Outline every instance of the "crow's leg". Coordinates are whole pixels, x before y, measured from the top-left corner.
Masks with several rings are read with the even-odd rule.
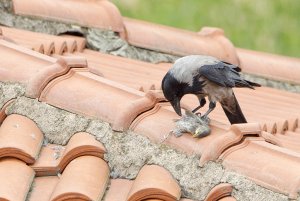
[[[197,106],[194,110],[191,111],[194,113],[197,111],[206,104],[206,100],[203,96],[203,98],[199,98],[199,104],[201,105]]]
[[[206,119],[208,115],[211,111],[213,111],[216,106],[216,102],[214,101],[210,101],[209,105],[209,109],[207,111],[201,118],[202,118]]]

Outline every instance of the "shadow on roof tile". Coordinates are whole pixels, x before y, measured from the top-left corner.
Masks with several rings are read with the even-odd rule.
[[[7,116],[5,112],[6,108],[11,104],[13,103],[15,99],[12,99],[8,101],[1,107],[3,108],[0,108],[0,126],[4,120]]]
[[[120,13],[117,7],[109,1],[105,0],[97,1],[93,1],[67,0],[63,1],[57,0],[29,0],[25,2],[21,0],[12,0],[13,4],[13,9],[15,14],[38,17],[39,18],[69,23],[76,24],[83,26],[99,28],[103,29],[112,30],[116,32],[124,32],[124,27],[122,18]]]
[[[73,160],[67,166],[61,176],[60,180],[56,186],[51,196],[50,200],[56,201],[65,200],[72,200],[76,199],[81,200],[101,200],[106,188],[109,178],[109,168],[106,162],[100,158],[92,156],[82,156]]]
[[[59,172],[62,172],[69,163],[76,158],[82,156],[95,156],[100,158],[104,158],[104,154],[106,150],[102,144],[98,141],[90,134],[84,132],[80,132],[72,136],[68,143],[65,147],[59,145],[49,144],[43,147],[41,151],[40,155],[38,159],[31,167],[36,171],[37,176],[44,176],[55,175]]]
[[[228,169],[236,171],[248,177],[253,180],[258,184],[274,191],[286,194],[293,199],[297,198],[300,187],[299,182],[300,174],[299,170],[300,166],[300,154],[296,152],[265,142],[263,138],[251,138],[247,137],[244,142],[225,151],[220,157],[224,166]],[[289,171],[285,171],[288,166]]]
[[[29,164],[33,164],[37,158],[41,148],[43,140],[43,135],[40,130],[33,121],[25,117],[20,115],[13,114],[6,117],[0,128],[0,157],[12,157],[17,158]]]
[[[25,200],[34,177],[34,173],[33,169],[32,169],[23,162],[17,159],[10,158],[6,158],[4,159],[0,159],[0,200],[4,200],[23,201]]]
[[[198,33],[151,23],[143,21],[128,18],[124,18],[123,17],[126,31],[126,38],[129,43],[136,46],[161,52],[182,56],[194,54],[201,54],[214,56],[218,58],[235,64],[239,63],[233,44],[225,37],[223,31],[217,28],[204,28]]]
[[[152,108],[159,99],[152,91],[146,94],[136,90],[127,87],[123,85],[106,79],[91,73],[84,69],[71,69],[69,73],[56,79],[49,83],[41,95],[40,100],[61,108],[66,109],[81,114],[93,117],[97,117],[112,124],[112,128],[115,130],[123,130],[128,128],[133,120],[141,113]]]
[[[284,56],[272,54],[261,52],[249,50],[237,48],[237,53],[240,61],[240,65],[243,70],[243,72],[252,74],[262,76],[273,79],[290,83],[300,84],[300,58],[295,58]]]

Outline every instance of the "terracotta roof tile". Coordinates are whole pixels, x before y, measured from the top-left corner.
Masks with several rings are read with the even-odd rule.
[[[54,190],[59,181],[59,177],[57,176],[47,176],[43,177],[36,177],[33,182],[33,185],[32,190],[29,196],[29,201],[49,201],[52,193],[53,193]]]
[[[166,53],[179,55],[181,56],[195,54],[200,54],[211,55],[223,60],[234,63],[234,64],[238,64],[238,59],[234,47],[230,41],[224,36],[223,30],[215,28],[204,28],[198,33],[183,30],[165,26],[128,18],[124,18],[124,22],[126,30],[127,35],[126,36],[127,41],[132,45],[144,48]]]
[[[43,147],[41,151],[40,155],[38,159],[32,166],[36,172],[38,176],[45,175],[55,175],[59,172],[62,172],[64,169],[71,161],[80,156],[86,156],[84,155],[94,156],[102,158],[104,157],[105,150],[104,146],[91,135],[85,132],[81,132],[72,136],[68,143],[66,147],[61,146],[59,145],[49,144]]]
[[[96,1],[64,0],[66,1],[54,0],[29,0],[25,2],[21,0],[13,0],[13,5],[14,13],[21,15],[39,17],[45,19],[64,22],[68,23],[77,24],[83,26],[101,28],[115,31],[116,32],[123,32],[124,30],[122,18],[120,13],[117,7],[109,1],[106,0]]]
[[[144,92],[145,91],[149,91],[151,89],[161,89],[161,81],[166,72],[170,68],[167,67],[135,60],[116,56],[106,54],[86,49],[81,53],[77,53],[76,55],[85,57],[88,61],[90,71],[98,75],[136,89],[138,90],[142,88]]]
[[[20,159],[29,164],[34,163],[38,156],[42,143],[43,139],[43,135],[39,129],[33,121],[25,117],[20,115],[12,114],[7,117],[4,121],[0,128],[0,157],[12,157]]]
[[[61,176],[60,180],[56,186],[51,196],[50,200],[56,201],[63,200],[72,200],[76,199],[83,200],[100,200],[104,193],[109,177],[109,169],[107,163],[101,159],[97,157],[91,156],[81,156],[71,161],[65,169]]]
[[[4,159],[0,159],[0,200],[4,200],[23,201],[25,200],[30,187],[34,177],[34,173],[33,169],[32,169],[23,162],[17,159],[10,158],[6,158]]]
[[[211,131],[210,135],[204,138],[193,138],[190,134],[186,134],[178,138],[171,134],[164,142],[165,143],[183,151],[190,154],[201,154],[200,165],[202,165],[209,160],[216,160],[223,151],[230,146],[240,141],[244,135],[248,135],[251,134],[256,135],[260,135],[261,129],[259,124],[255,123],[242,124],[229,126],[216,121],[212,120],[210,124]],[[178,118],[176,114],[168,104],[157,104],[153,109],[146,112],[136,118],[132,124],[130,128],[137,133],[147,136],[151,140],[160,144],[168,134],[175,126],[173,119]],[[158,118],[161,121],[157,121]]]
[[[112,179],[110,184],[109,189],[105,197],[104,201],[125,201],[132,186],[134,182],[133,180],[121,179]]]
[[[47,55],[56,54],[62,54],[67,52],[72,53],[78,51],[83,51],[86,43],[85,39],[81,37],[63,35],[61,36],[57,36],[40,33],[17,29],[0,26],[3,36],[11,39],[16,43],[33,50]],[[34,38],[34,40],[27,40],[30,38]]]
[[[181,195],[181,190],[179,186],[176,181],[168,171],[163,168],[159,166],[153,165],[145,165],[140,171],[138,175],[133,184],[128,196],[128,201],[133,201],[149,199],[157,199],[174,201],[179,199]]]
[[[49,81],[55,77],[64,73],[69,69],[63,60],[58,60],[38,53],[3,40],[0,40],[0,52],[1,56],[0,73],[0,81],[19,82],[27,84],[26,95],[34,98],[38,97],[41,91]]]
[[[220,200],[225,197],[227,197],[231,195],[232,191],[233,188],[231,184],[225,183],[221,183],[216,186],[210,191],[205,200],[206,201],[216,201]]]
[[[41,95],[40,100],[59,107],[75,112],[93,117],[97,117],[106,121],[112,124],[114,130],[122,130],[128,128],[130,124],[136,116],[154,106],[157,101],[157,97],[152,93],[145,94],[136,90],[127,87],[116,82],[111,81],[91,73],[86,70],[73,69],[66,75],[58,78],[49,83]],[[70,100],[77,100],[75,101],[68,101]]]
[[[0,108],[0,126],[4,120],[7,116],[5,112],[6,108],[12,103],[14,103],[12,102],[16,99],[12,99],[8,101],[1,107],[3,108]]]
[[[229,196],[222,198],[217,201],[235,201],[237,200],[233,197]]]
[[[292,199],[296,199],[300,188],[299,183],[300,174],[298,170],[300,165],[300,155],[297,153],[284,148],[279,147],[275,145],[266,142],[261,138],[246,138],[243,143],[233,147],[224,152],[220,158],[223,160],[223,165],[228,169],[236,171],[252,179],[257,183],[271,190],[286,194]],[[286,167],[288,167],[289,171],[286,171]]]
[[[284,56],[277,55],[261,52],[243,49],[237,48],[237,53],[240,61],[240,65],[244,72],[262,76],[269,78],[286,82],[300,84],[300,79],[299,81],[300,73],[300,58],[295,58]]]

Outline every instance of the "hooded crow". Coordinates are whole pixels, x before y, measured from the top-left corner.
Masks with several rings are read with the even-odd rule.
[[[254,89],[254,86],[260,87],[260,85],[241,78],[239,73],[241,70],[238,66],[222,61],[210,56],[198,55],[189,55],[181,58],[175,61],[175,63],[162,80],[162,89],[165,97],[171,104],[177,114],[181,117],[180,99],[186,94],[195,94],[198,98],[199,102],[199,106],[192,111],[195,112],[205,105],[206,101],[205,97],[208,97],[209,101],[209,108],[205,114],[201,117],[207,118],[208,114],[216,107],[216,102],[220,103],[227,117],[231,124],[242,123],[247,123],[246,119],[243,114],[232,89],[234,87],[244,87]]]

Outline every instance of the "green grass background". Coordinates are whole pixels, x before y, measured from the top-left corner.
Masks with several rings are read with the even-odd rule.
[[[235,46],[250,49],[297,57],[300,57],[300,0],[112,0],[112,2],[118,6],[123,16],[131,17],[148,21],[195,31],[199,31],[204,26],[211,26],[223,28],[226,36],[233,42]]]

